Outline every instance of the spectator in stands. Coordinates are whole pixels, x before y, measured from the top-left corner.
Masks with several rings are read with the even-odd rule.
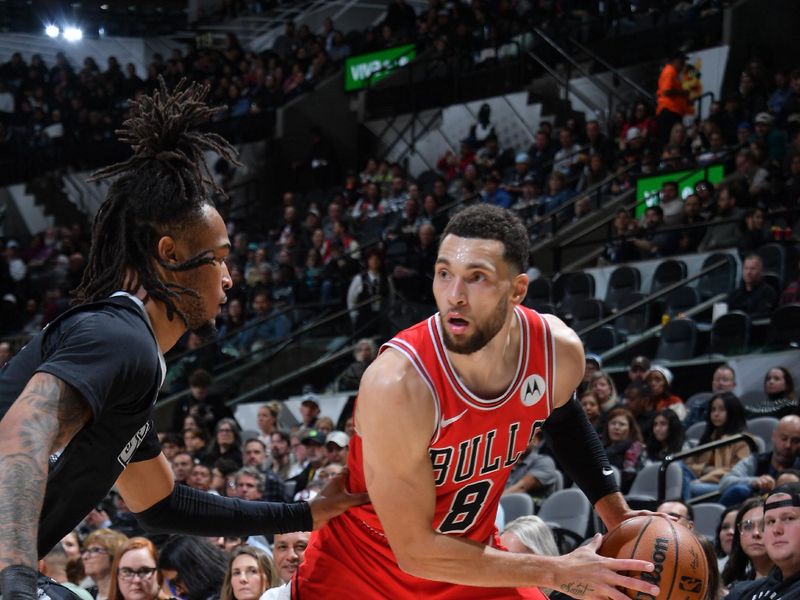
[[[742,600],[752,598],[789,598],[796,595],[800,581],[800,515],[800,485],[795,483],[782,486],[767,496],[764,505],[764,515],[763,528],[764,546],[767,556],[775,566],[765,579],[738,585],[732,588],[728,596],[733,600]]]
[[[645,452],[642,436],[635,419],[629,411],[622,407],[615,407],[607,414],[603,429],[602,438],[610,464],[620,470],[622,482],[621,488],[623,493],[627,493],[637,474],[644,466]]]
[[[555,462],[550,456],[543,454],[538,451],[540,436],[537,432],[524,453],[515,464],[511,471],[503,494],[520,493],[526,493],[538,501],[540,501],[550,495],[555,490],[554,486],[557,480],[557,470]]]
[[[366,369],[376,356],[377,352],[375,343],[369,338],[361,338],[356,344],[353,353],[354,361],[337,377],[336,384],[337,390],[357,390],[359,386],[361,377]]]
[[[0,342],[0,368],[8,362],[13,356],[13,352],[11,346],[8,342]]]
[[[620,404],[620,400],[613,379],[603,371],[599,371],[592,376],[589,382],[589,387],[596,397],[600,405],[600,408],[603,414],[607,413],[613,408]]]
[[[64,541],[56,544],[45,557],[39,560],[38,565],[38,569],[41,574],[66,588],[81,600],[94,600],[87,590],[70,581],[67,572],[68,568],[72,565],[79,564],[79,554],[77,559],[71,559],[68,555],[64,547]],[[47,594],[47,586],[41,589]],[[152,597],[146,600],[154,600]]]
[[[733,392],[736,387],[736,376],[735,372],[731,366],[727,364],[723,364],[715,369],[712,377],[711,388],[711,392],[705,392],[696,394],[689,398],[686,404],[686,408],[687,414],[683,421],[684,427],[688,428],[692,425],[706,420],[709,403],[714,394],[729,391]]]
[[[665,181],[662,185],[659,202],[663,212],[663,222],[665,226],[674,226],[680,224],[683,213],[683,200],[680,195],[677,181]]]
[[[720,517],[720,520],[717,528],[715,540],[715,545],[717,560],[717,566],[721,572],[727,562],[732,549],[735,527],[735,521],[739,506],[727,507]]]
[[[564,177],[564,186],[574,190],[581,165],[580,153],[582,149],[581,146],[575,143],[572,131],[564,126],[559,132],[559,143],[560,147],[553,157],[553,162],[552,173],[561,173]]]
[[[267,452],[267,447],[259,438],[250,438],[245,441],[243,452],[243,465],[253,467],[262,472],[266,472],[271,465],[271,460]]]
[[[172,432],[165,433],[159,433],[160,444],[161,450],[167,460],[170,462],[177,452],[184,448],[184,443],[182,438],[179,434]]]
[[[664,513],[677,519],[680,524],[692,531],[695,529],[694,510],[692,506],[678,498],[664,501],[657,506],[656,512]]]
[[[678,245],[678,253],[695,253],[698,247],[705,235],[707,228],[705,226],[706,220],[701,211],[701,204],[700,200],[696,194],[690,194],[684,200],[679,224],[685,227],[684,231],[681,233]]]
[[[274,306],[271,294],[264,289],[254,294],[252,304],[252,316],[248,321],[246,327],[237,337],[236,345],[240,352],[244,354],[258,350],[276,341],[288,337],[291,327],[289,319]]]
[[[747,209],[744,218],[745,228],[738,246],[740,254],[745,255],[750,254],[769,241],[767,228],[765,226],[765,212],[763,208],[759,206],[755,206]]]
[[[644,225],[637,233],[637,237],[632,240],[633,245],[638,249],[642,259],[646,259],[669,256],[677,251],[679,237],[676,231],[664,231],[663,210],[659,205],[647,207],[644,217]]]
[[[190,475],[192,466],[194,464],[194,460],[191,454],[186,451],[178,451],[172,459],[171,463],[174,481],[177,483],[186,483]]]
[[[774,565],[767,554],[763,544],[764,522],[763,497],[756,497],[748,500],[743,503],[736,514],[734,535],[729,558],[722,572],[723,585],[730,587],[736,582],[746,581],[766,577]]]
[[[271,434],[279,429],[278,424],[278,419],[281,407],[279,402],[275,400],[259,407],[257,411],[257,425],[259,432],[258,438],[267,446],[271,443]]]
[[[518,518],[506,524],[500,537],[501,544],[511,552],[551,556],[558,556],[559,554],[555,539],[549,526],[540,518],[534,515],[526,515]]]
[[[705,236],[697,248],[701,252],[717,249],[735,247],[741,238],[742,212],[736,207],[737,199],[737,192],[730,185],[724,185],[719,187],[718,191],[716,216],[710,222]]]
[[[786,153],[787,141],[786,133],[779,129],[773,128],[774,117],[770,114],[766,112],[762,112],[755,116],[754,125],[755,132],[750,142],[759,142],[763,143],[767,150],[769,158],[774,164],[783,164],[784,158]]]
[[[683,401],[679,396],[672,394],[671,389],[671,385],[674,377],[671,370],[661,365],[652,365],[646,376],[645,381],[649,387],[650,391],[650,401],[651,409],[657,412],[669,408],[673,410],[680,419],[685,418],[686,410]]]
[[[790,304],[800,304],[800,262],[797,269],[797,277],[785,287],[781,296],[779,304],[782,306]],[[0,355],[0,366],[2,363],[2,358]],[[800,163],[800,156],[798,156],[798,163]]]
[[[686,55],[679,51],[670,55],[659,76],[657,94],[656,120],[659,139],[662,145],[667,144],[673,125],[682,122],[684,116],[691,113],[691,106],[689,102],[689,92],[683,88],[682,75],[686,62]]]
[[[334,430],[335,426],[332,417],[321,415],[323,416],[319,416],[314,427],[317,430],[319,434],[325,437]]]
[[[111,589],[111,568],[117,553],[128,538],[123,534],[104,527],[91,532],[84,540],[81,556],[86,575],[92,578],[95,585],[89,590],[96,600],[108,600]]]
[[[445,180],[449,183],[458,178],[463,176],[466,166],[475,162],[475,152],[468,139],[463,139],[460,144],[460,148],[458,156],[449,150],[437,161],[437,167],[443,175]]]
[[[590,389],[586,389],[580,394],[579,401],[588,419],[597,432],[600,433],[602,426],[602,415],[599,401],[595,394]]]
[[[186,427],[183,431],[183,445],[188,453],[189,453],[195,461],[204,459],[208,443],[208,435],[207,430],[196,427]]]
[[[549,135],[546,130],[541,129],[536,132],[534,142],[529,148],[527,152],[529,158],[531,171],[535,174],[539,183],[543,183],[547,174],[552,170],[552,162],[556,153],[556,149],[552,143]]]
[[[776,488],[789,483],[800,483],[800,469],[785,469],[780,472],[777,477],[775,481],[775,486]]]
[[[504,208],[510,208],[512,202],[511,197],[507,191],[500,186],[500,180],[496,173],[492,173],[485,180],[483,189],[481,193],[481,202],[503,207]]]
[[[303,469],[299,474],[291,479],[296,482],[295,493],[303,491],[316,474],[317,470],[324,466],[326,457],[323,446],[325,437],[316,430],[306,430],[299,442],[305,451],[305,463]]]
[[[316,426],[320,413],[320,407],[316,397],[313,393],[307,393],[304,397],[301,403],[300,409],[302,420],[301,426],[307,429],[312,429]]]
[[[635,417],[641,431],[645,434],[650,430],[652,421],[655,413],[651,406],[651,395],[649,387],[644,381],[633,381],[627,385],[623,393],[623,400],[622,405],[630,411]]]
[[[747,417],[751,418],[767,416],[779,419],[788,414],[800,414],[800,406],[795,388],[793,377],[788,369],[782,366],[776,366],[768,370],[764,379],[764,396],[748,403],[747,412]]]
[[[279,585],[279,578],[271,558],[263,551],[258,548],[247,545],[243,545],[235,548],[231,551],[225,576],[219,596],[219,600],[258,600],[266,590]]]
[[[740,310],[754,317],[767,316],[774,308],[777,301],[777,293],[770,285],[763,281],[763,260],[758,254],[752,253],[745,257],[742,269],[742,283],[740,287],[729,293],[727,298],[728,310]]]
[[[210,491],[212,482],[212,468],[205,464],[199,463],[193,465],[189,478],[186,483],[190,487],[203,491]]]
[[[347,304],[354,326],[355,331],[361,335],[373,335],[379,332],[383,323],[381,317],[391,305],[394,294],[394,286],[385,269],[383,259],[378,250],[372,250],[367,257],[366,268],[352,279],[347,294]],[[371,298],[377,298],[361,307],[357,306]]]
[[[276,431],[271,434],[271,442],[269,446],[269,450],[271,458],[271,469],[274,474],[284,481],[298,474],[300,470],[296,470],[296,464],[294,460],[294,456],[290,451],[291,440],[288,433],[280,431]]]
[[[685,440],[685,430],[680,420],[672,409],[667,408],[657,413],[653,419],[650,427],[645,435],[645,439],[648,463],[660,463],[665,456],[679,452],[687,448]]]
[[[566,204],[575,196],[575,192],[567,186],[567,180],[563,173],[555,171],[549,175],[544,193],[539,200],[539,206],[540,216],[548,215],[553,211]],[[558,212],[555,216],[556,223],[561,224],[570,220],[574,213],[574,207],[570,206]],[[551,229],[552,220],[549,220],[545,225],[547,231],[554,231],[555,227]]]
[[[297,533],[275,534],[272,552],[273,550],[273,560],[279,576],[284,583],[288,583],[304,559],[304,553],[310,539],[310,532],[295,532]]]
[[[606,243],[604,254],[604,259],[613,264],[623,264],[638,259],[639,255],[638,249],[632,239],[636,233],[637,227],[635,222],[626,208],[621,207],[616,210],[614,221],[612,222],[611,237]]]
[[[345,432],[333,430],[327,433],[325,440],[326,463],[329,465],[334,464],[339,464],[343,466],[347,464],[347,458],[349,451],[349,437]]]
[[[514,166],[506,176],[501,187],[504,190],[514,199],[518,198],[522,193],[523,184],[526,177],[533,174],[530,165],[530,156],[525,152],[520,152],[516,154]]]
[[[170,537],[161,549],[158,565],[172,595],[187,600],[204,600],[217,597],[223,583],[228,559],[225,553],[205,538],[181,535],[175,535]]]
[[[651,364],[650,360],[647,356],[639,355],[634,357],[628,365],[627,374],[629,382],[638,381],[644,381],[649,370],[650,370]]]
[[[215,434],[206,456],[206,462],[212,464],[220,458],[225,458],[231,460],[241,467],[243,458],[241,448],[241,433],[237,422],[232,418],[223,418],[218,423],[215,429]]]
[[[722,477],[727,473],[741,460],[750,454],[750,449],[744,440],[696,455],[687,457],[684,462],[686,477],[683,495],[686,499],[717,491]],[[731,392],[724,392],[713,397],[710,403],[705,429],[699,440],[700,445],[719,440],[744,432],[746,428],[746,422],[744,408],[736,395]]]
[[[599,185],[607,180],[609,174],[606,161],[601,154],[591,154],[587,159],[586,163],[582,169],[576,190],[580,192],[589,190],[594,191],[604,194],[608,192],[610,187],[607,183],[601,186]]]
[[[496,137],[495,125],[491,122],[491,106],[487,103],[483,103],[480,108],[478,114],[477,122],[471,126],[468,138],[470,144],[473,148],[480,149],[491,135]]]
[[[800,466],[800,415],[787,415],[780,420],[771,435],[772,450],[757,454],[752,454],[737,463],[722,479],[719,486],[721,494],[719,502],[727,506],[732,506],[740,503],[752,495],[770,491],[775,488],[777,475],[786,469]]]
[[[156,547],[149,539],[142,537],[135,537],[125,541],[118,550],[111,569],[111,589],[108,600],[167,600],[168,596],[162,589],[164,583],[162,574],[157,567],[158,555]]]
[[[176,404],[173,410],[172,431],[180,431],[185,416],[190,414],[195,417],[202,428],[213,429],[220,418],[232,416],[230,409],[225,406],[220,396],[210,393],[213,381],[211,374],[203,369],[198,369],[189,376],[189,394],[182,397]]]
[[[756,158],[751,150],[741,150],[736,156],[736,173],[738,180],[744,183],[746,190],[751,198],[758,198],[765,194],[769,191],[769,172],[757,163]]]

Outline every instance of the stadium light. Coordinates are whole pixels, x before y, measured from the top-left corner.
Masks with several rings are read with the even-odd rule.
[[[83,33],[81,29],[74,27],[65,27],[63,35],[66,40],[70,42],[76,42],[81,40],[83,36]]]
[[[50,24],[46,26],[45,31],[46,35],[51,38],[57,38],[60,33],[60,28],[52,24]]]

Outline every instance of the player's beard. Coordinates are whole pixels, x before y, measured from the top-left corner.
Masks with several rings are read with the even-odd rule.
[[[480,350],[493,339],[502,328],[507,318],[508,304],[508,298],[502,297],[485,322],[481,323],[473,321],[475,332],[470,336],[461,340],[454,339],[446,327],[444,321],[447,317],[440,312],[440,317],[443,321],[442,326],[444,344],[447,349],[457,354],[471,354]]]
[[[185,293],[182,294],[179,308],[185,314],[187,325],[187,329],[198,336],[203,343],[215,340],[217,333],[216,324],[214,319],[208,319],[205,313],[205,308],[202,297],[197,297],[191,294]]]

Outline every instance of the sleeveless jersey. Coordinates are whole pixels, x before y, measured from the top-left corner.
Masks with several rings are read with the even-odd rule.
[[[414,367],[418,375],[426,384],[435,405],[435,419],[429,450],[436,488],[436,506],[433,527],[440,533],[467,538],[476,542],[499,547],[494,523],[500,498],[512,467],[525,451],[536,429],[551,413],[555,370],[554,342],[548,323],[535,311],[518,306],[514,314],[520,329],[518,365],[514,376],[504,393],[493,399],[478,398],[462,384],[445,350],[440,319],[437,314],[401,332],[381,347],[381,352],[391,348],[401,353]],[[346,597],[384,598],[542,598],[540,591],[509,588],[474,588],[424,580],[406,574],[398,567],[373,506],[368,504],[350,509],[314,534],[292,586],[295,600],[330,594],[332,584],[339,590],[339,580]],[[362,441],[357,432],[350,440],[348,490],[366,491],[362,459]]]

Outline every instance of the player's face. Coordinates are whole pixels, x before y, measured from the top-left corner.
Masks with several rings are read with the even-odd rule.
[[[230,251],[230,243],[225,225],[220,215],[213,207],[206,205],[199,220],[193,227],[187,228],[184,239],[176,240],[175,252],[177,260],[181,262],[204,252],[214,261],[175,275],[177,283],[197,292],[197,297],[185,294],[180,297],[177,305],[187,316],[189,329],[205,335],[213,333],[213,321],[221,311],[221,307],[226,301],[226,292],[233,284],[225,261]]]
[[[786,506],[770,509],[765,513],[764,532],[764,539],[767,553],[772,561],[782,569],[785,579],[790,573],[800,571],[800,508],[793,506]],[[792,500],[788,494],[775,494],[769,497],[768,501]]]
[[[509,319],[514,306],[521,301],[527,288],[527,275],[514,273],[503,257],[504,247],[502,241],[464,238],[450,234],[441,243],[436,263],[433,290],[442,324],[445,345],[450,351],[460,354],[471,354],[481,349],[495,337]]]
[[[124,600],[153,600],[158,595],[159,585],[155,561],[146,548],[137,548],[125,552],[120,559],[118,569],[118,581],[119,589]]]
[[[243,554],[236,557],[231,564],[231,585],[233,596],[236,600],[257,600],[266,588],[267,584],[260,570],[259,565],[255,558],[247,554]]]
[[[282,580],[286,582],[290,581],[297,568],[303,561],[304,553],[309,541],[310,536],[310,532],[296,532],[298,533],[280,534],[274,535],[273,555],[274,563]]]

